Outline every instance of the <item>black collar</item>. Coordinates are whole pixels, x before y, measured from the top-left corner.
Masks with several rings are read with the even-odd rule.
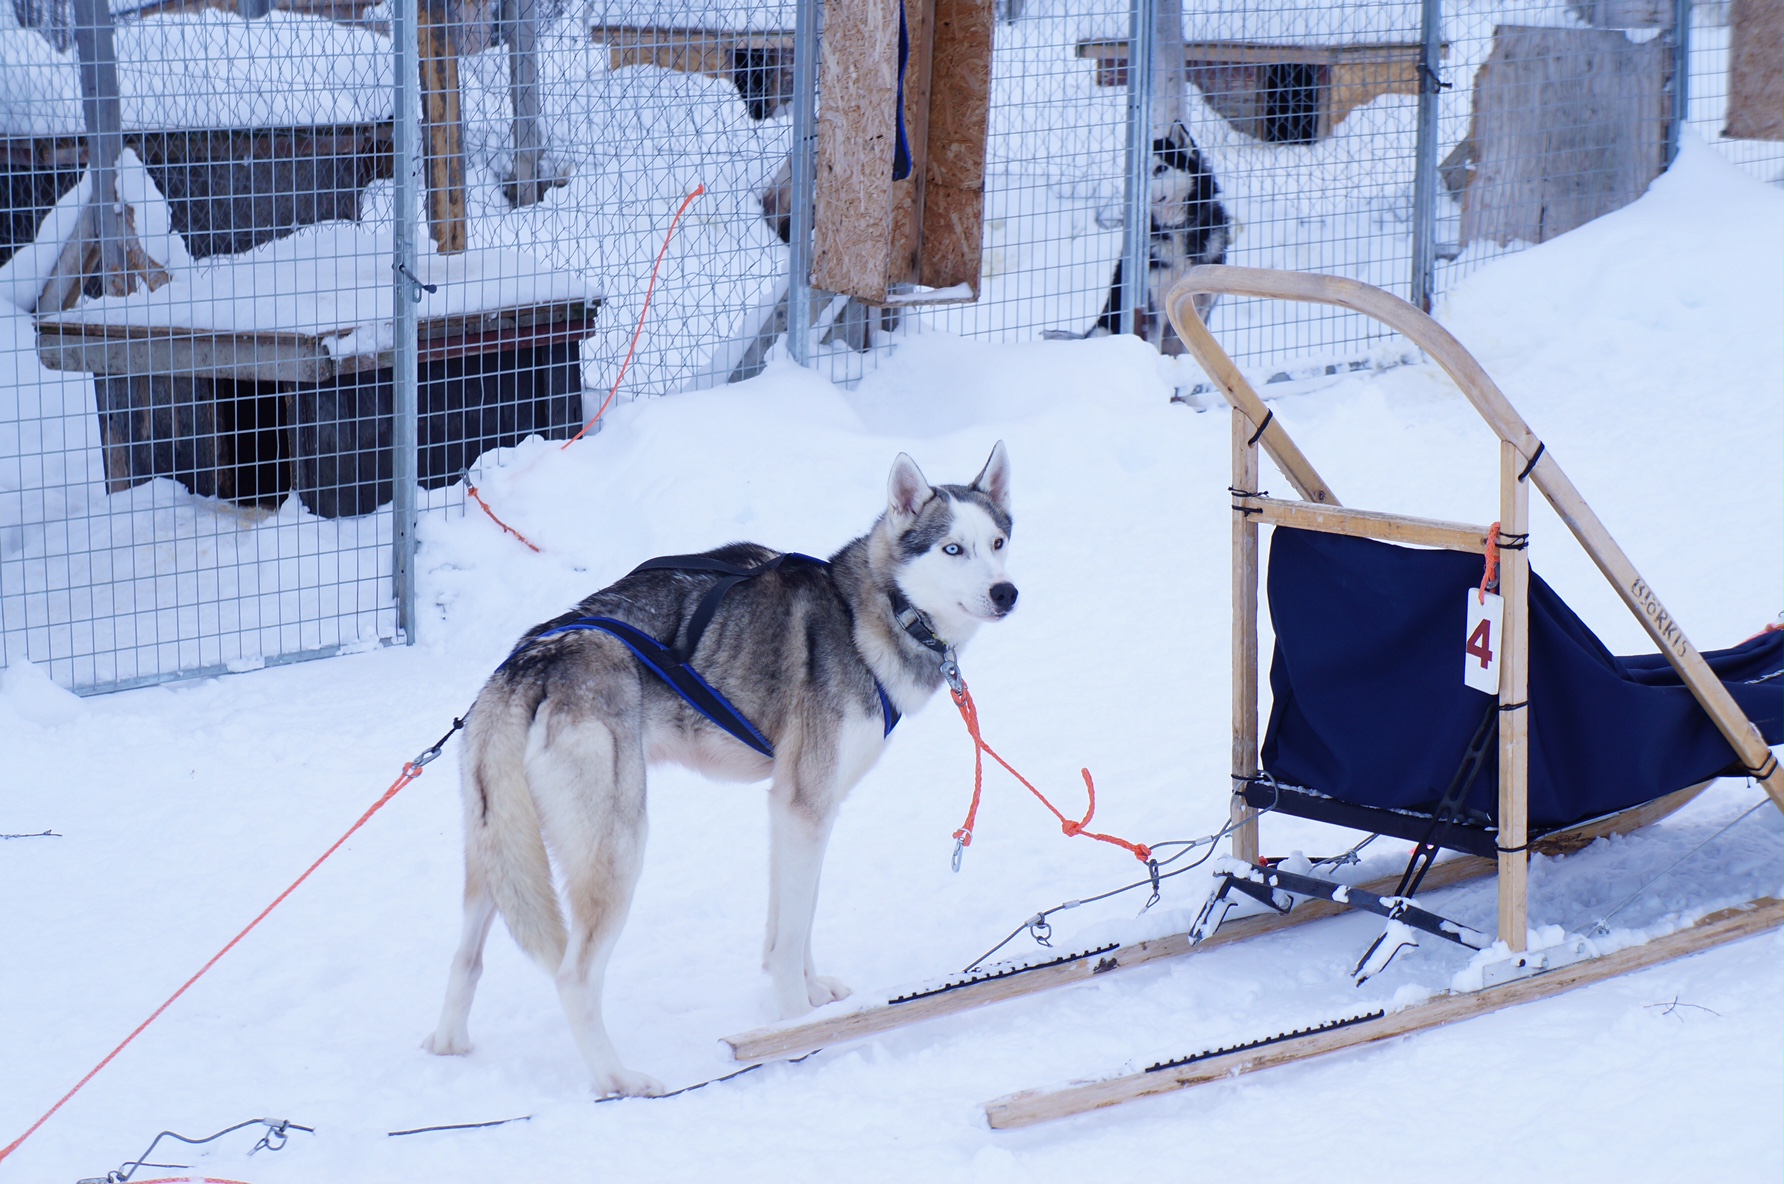
[[[895,619],[908,635],[920,645],[941,657],[949,657],[951,646],[936,634],[926,615],[909,602],[909,601],[894,584],[889,590],[888,599]]]

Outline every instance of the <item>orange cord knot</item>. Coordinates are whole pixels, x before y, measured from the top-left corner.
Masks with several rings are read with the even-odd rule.
[[[974,745],[974,788],[966,819],[953,835],[957,843],[954,867],[958,871],[960,850],[970,844],[982,796],[983,780],[983,756],[988,755],[1034,795],[1060,822],[1062,831],[1068,837],[1084,836],[1128,850],[1141,862],[1150,862],[1152,855],[1150,847],[1113,836],[1087,830],[1096,810],[1096,794],[1094,782],[1088,768],[1080,769],[1087,791],[1088,803],[1085,815],[1079,820],[1068,818],[1038,789],[983,740],[976,705],[963,681],[958,690],[950,688],[950,693]]]

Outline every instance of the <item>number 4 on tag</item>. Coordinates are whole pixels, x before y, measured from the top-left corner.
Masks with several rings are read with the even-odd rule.
[[[1503,599],[1495,593],[1484,593],[1484,602],[1478,589],[1467,590],[1467,626],[1464,661],[1464,681],[1468,687],[1496,696],[1500,688],[1500,658]]]

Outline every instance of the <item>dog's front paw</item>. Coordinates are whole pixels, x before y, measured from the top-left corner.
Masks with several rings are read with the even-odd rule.
[[[649,1075],[622,1068],[598,1075],[593,1082],[598,1097],[656,1097],[665,1094],[667,1090],[663,1083]]]
[[[428,1036],[421,1044],[422,1049],[434,1055],[449,1056],[461,1056],[469,1054],[473,1049],[467,1033],[449,1033],[442,1031],[436,1031]]]
[[[852,990],[840,980],[830,976],[814,975],[807,979],[807,991],[811,1007],[819,1007],[829,1003],[847,998],[852,994]]]

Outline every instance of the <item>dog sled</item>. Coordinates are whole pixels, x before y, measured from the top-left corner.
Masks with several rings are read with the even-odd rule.
[[[1676,812],[1720,776],[1750,776],[1784,810],[1784,779],[1769,746],[1784,740],[1784,635],[1774,628],[1728,650],[1699,653],[1545,448],[1463,346],[1430,317],[1380,289],[1336,277],[1219,266],[1196,267],[1170,293],[1169,314],[1185,344],[1232,405],[1232,850],[1197,921],[1185,933],[995,964],[855,1007],[726,1038],[739,1063],[781,1059],[1167,958],[1176,958],[1360,909],[1386,922],[1355,970],[1361,982],[1422,936],[1499,954],[1481,963],[1480,987],[1399,1010],[1368,1010],[1229,1047],[1163,1057],[1142,1072],[1012,1094],[985,1104],[993,1128],[1022,1126],[1435,1027],[1613,977],[1780,926],[1784,904],[1767,897],[1714,913],[1662,938],[1601,955],[1583,934],[1542,950],[1525,949],[1528,855],[1574,852],[1598,838],[1629,833]],[[1195,298],[1213,293],[1333,304],[1372,316],[1412,339],[1450,375],[1501,441],[1499,520],[1488,527],[1344,507],[1193,311]],[[1529,567],[1529,490],[1533,485],[1551,504],[1657,645],[1657,655],[1615,656]],[[1414,852],[1403,874],[1357,885],[1320,878],[1260,858],[1258,818],[1273,811],[1408,840]],[[1483,933],[1422,908],[1412,897],[1490,876],[1497,877],[1497,931]],[[1276,636],[1269,728],[1259,737],[1259,526],[1273,526],[1267,594]],[[1260,446],[1294,487],[1300,499],[1274,498],[1258,486]],[[1263,911],[1227,921],[1228,911],[1247,897]]]

